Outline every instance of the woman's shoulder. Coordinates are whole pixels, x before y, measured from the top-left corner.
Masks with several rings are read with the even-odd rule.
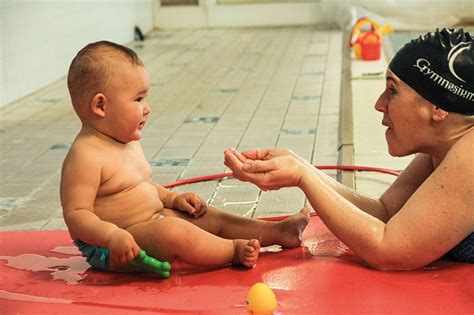
[[[471,210],[474,203],[474,196],[472,192],[474,188],[474,169],[473,165],[474,157],[474,129],[472,129],[459,139],[450,149],[443,160],[435,170],[434,172],[437,181],[441,188],[450,189],[453,197],[455,195],[466,201],[468,200]]]
[[[445,161],[449,163],[450,162],[460,163],[460,166],[469,166],[468,169],[474,170],[472,166],[474,157],[473,155],[474,149],[474,128],[473,128],[460,138],[451,148],[447,154],[443,162]]]
[[[429,185],[430,194],[436,194],[439,198],[431,200],[442,206],[443,210],[448,209],[455,209],[456,214],[465,219],[470,218],[466,222],[470,229],[474,228],[474,218],[472,214],[474,210],[474,196],[472,193],[474,189],[474,169],[473,165],[474,139],[474,130],[471,130],[459,139],[450,149],[443,160],[434,171],[430,179],[430,187]]]

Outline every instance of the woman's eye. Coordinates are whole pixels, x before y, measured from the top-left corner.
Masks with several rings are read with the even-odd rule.
[[[392,95],[396,94],[396,90],[393,88],[388,88],[390,95]]]
[[[141,102],[143,99],[143,97],[140,97],[136,99],[137,102]]]

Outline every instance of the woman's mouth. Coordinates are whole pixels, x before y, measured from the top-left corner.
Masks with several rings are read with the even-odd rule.
[[[392,128],[386,123],[382,121],[382,125],[388,128],[386,129],[385,134],[387,134],[391,132]]]

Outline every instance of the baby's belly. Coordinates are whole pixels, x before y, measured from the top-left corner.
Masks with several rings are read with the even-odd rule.
[[[101,197],[96,200],[94,212],[102,220],[113,223],[122,228],[126,228],[134,224],[150,220],[155,214],[160,213],[163,209],[163,205],[153,184],[144,180],[134,187],[128,190],[122,191],[118,193]]]

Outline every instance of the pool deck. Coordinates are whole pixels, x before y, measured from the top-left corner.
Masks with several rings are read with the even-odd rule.
[[[160,31],[152,33],[146,41],[130,45],[138,52],[150,74],[151,88],[148,99],[152,112],[141,141],[147,158],[153,169],[153,179],[161,183],[229,171],[223,164],[223,151],[231,146],[241,150],[252,148],[281,146],[290,148],[316,165],[334,165],[341,161],[351,161],[357,165],[403,169],[410,158],[395,159],[388,156],[381,124],[382,115],[374,110],[373,104],[384,86],[385,59],[376,62],[348,61],[353,75],[347,80],[342,80],[342,56],[345,43],[342,32],[319,27],[279,27],[279,28]],[[0,231],[23,230],[50,230],[65,229],[58,192],[61,165],[69,147],[80,128],[80,124],[71,107],[65,79],[63,79],[23,99],[0,109],[0,172],[2,180],[0,191]],[[211,204],[230,212],[249,217],[268,217],[285,215],[297,211],[307,202],[303,194],[296,188],[264,193],[251,184],[225,179],[177,187],[176,191],[196,191]],[[341,127],[354,125],[348,132],[352,138],[350,156],[341,156],[340,119],[341,107],[341,91],[348,84],[352,87],[351,101],[352,109]],[[372,173],[356,173],[353,184],[357,189],[368,193],[379,194],[394,180],[394,176]],[[336,171],[328,171],[329,175],[336,176]]]

